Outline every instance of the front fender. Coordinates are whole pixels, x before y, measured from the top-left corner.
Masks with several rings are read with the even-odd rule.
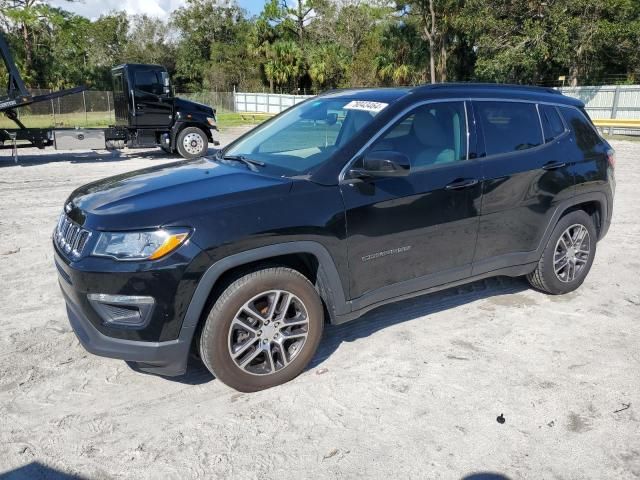
[[[202,276],[193,295],[183,321],[180,335],[180,339],[190,344],[210,295],[216,283],[223,274],[233,268],[257,261],[289,254],[304,253],[314,255],[318,261],[318,287],[329,312],[331,321],[337,316],[348,313],[349,308],[341,281],[333,259],[325,247],[315,241],[294,241],[260,247],[225,257],[216,262],[208,268]]]

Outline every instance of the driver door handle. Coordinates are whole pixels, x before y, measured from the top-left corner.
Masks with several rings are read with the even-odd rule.
[[[478,184],[480,182],[476,179],[465,179],[463,180],[457,180],[445,186],[446,191],[447,190],[458,190],[474,186]]]

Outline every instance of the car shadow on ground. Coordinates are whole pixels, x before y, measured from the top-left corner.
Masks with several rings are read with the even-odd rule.
[[[169,154],[158,148],[157,149],[129,150],[111,150],[67,152],[44,153],[36,155],[28,154],[22,155],[18,151],[18,161],[16,162],[11,154],[6,153],[0,156],[0,168],[17,166],[26,167],[59,162],[69,162],[73,164],[122,162],[128,160],[184,160],[179,154]],[[209,148],[206,156],[211,156],[217,152],[218,148]]]
[[[37,478],[41,478],[49,480],[92,480],[92,477],[69,474],[49,467],[39,462],[32,462],[16,469],[4,473],[0,473],[0,480],[29,480]],[[491,472],[478,472],[460,478],[460,480],[510,480],[510,478],[502,474]]]
[[[520,278],[500,277],[495,277],[444,290],[385,305],[369,312],[358,319],[341,325],[326,325],[323,339],[317,352],[307,369],[313,369],[319,365],[325,360],[344,342],[351,342],[361,338],[367,337],[378,331],[388,327],[445,310],[468,304],[480,299],[516,293],[530,288],[526,280]]]
[[[378,331],[391,326],[452,308],[471,303],[477,300],[497,296],[513,294],[529,289],[529,284],[523,278],[496,277],[479,281],[383,306],[369,312],[358,319],[341,325],[325,325],[325,329],[319,349],[306,370],[317,368],[323,362],[344,342],[351,342],[361,338],[369,336]],[[192,385],[199,385],[215,379],[197,357],[191,357],[185,374],[177,377],[163,377],[172,381]],[[470,476],[473,480],[479,480],[484,477],[475,478]]]
[[[90,480],[90,477],[76,475],[63,472],[47,466],[39,462],[33,462],[20,467],[0,474],[0,480],[31,480],[36,479],[59,480]]]

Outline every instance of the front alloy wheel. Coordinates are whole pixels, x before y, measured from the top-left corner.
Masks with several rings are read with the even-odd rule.
[[[239,391],[250,392],[264,389],[287,382],[301,373],[313,357],[321,339],[324,321],[324,309],[320,298],[313,285],[298,271],[283,267],[261,269],[245,275],[230,283],[216,300],[207,317],[200,336],[200,355],[207,368],[221,381]]]
[[[268,375],[287,367],[303,349],[308,335],[309,320],[307,310],[303,302],[291,292],[280,290],[271,290],[257,295],[243,305],[236,314],[229,330],[229,353],[237,366],[252,375]]]

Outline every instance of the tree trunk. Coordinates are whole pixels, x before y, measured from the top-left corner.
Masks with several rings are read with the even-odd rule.
[[[441,43],[440,49],[439,68],[439,81],[443,82],[447,82],[447,48],[446,41],[444,38]]]
[[[435,82],[436,84],[435,71],[435,45],[433,40],[429,38],[429,44],[430,66],[430,83],[434,84]]]
[[[302,47],[304,39],[303,40],[304,34],[304,21],[302,0],[298,0],[297,4],[298,8],[298,16],[297,20],[298,26],[298,33],[300,46]]]
[[[25,47],[25,70],[27,74],[31,73],[32,63],[32,44],[27,25],[23,23],[21,27],[22,35]]]

